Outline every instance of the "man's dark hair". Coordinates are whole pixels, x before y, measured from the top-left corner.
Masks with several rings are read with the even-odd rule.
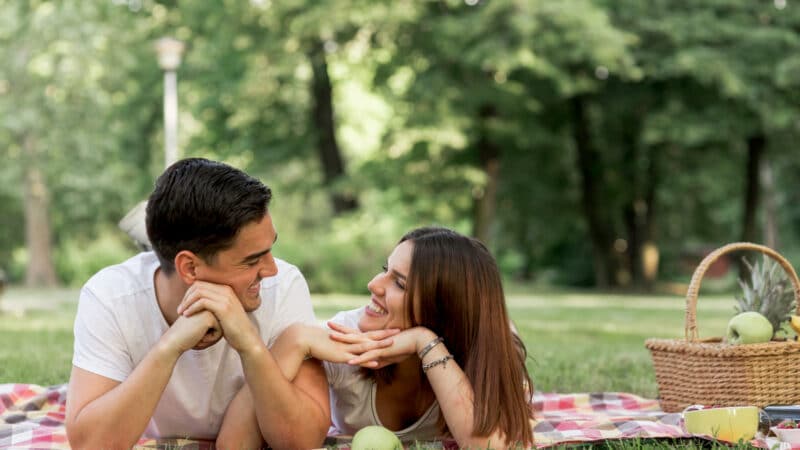
[[[157,179],[154,190],[148,200],[146,212],[147,233],[151,244],[160,261],[162,270],[168,275],[175,271],[174,258],[181,250],[189,250],[210,263],[218,252],[230,247],[240,229],[249,223],[261,220],[266,215],[271,196],[271,190],[258,180],[235,168],[223,163],[200,158],[187,158],[174,163]]]

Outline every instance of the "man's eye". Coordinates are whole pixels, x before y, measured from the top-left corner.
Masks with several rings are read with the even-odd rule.
[[[388,267],[385,265],[384,265],[381,267],[383,272],[385,273],[388,272]]]

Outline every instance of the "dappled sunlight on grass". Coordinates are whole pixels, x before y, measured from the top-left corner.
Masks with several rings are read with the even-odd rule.
[[[72,308],[64,306],[54,310],[30,310],[19,313],[7,313],[0,315],[0,330],[5,331],[46,331],[67,330],[71,335],[75,311],[73,306]]]
[[[528,296],[515,295],[507,297],[507,304],[516,308],[570,307],[591,309],[612,307],[617,308],[621,307],[634,309],[655,310],[669,310],[684,311],[686,304],[685,297],[652,297],[640,296],[600,295],[580,294],[578,295],[556,295],[548,297],[534,295]],[[697,305],[698,310],[717,310],[732,309],[732,297],[717,297],[700,298]]]

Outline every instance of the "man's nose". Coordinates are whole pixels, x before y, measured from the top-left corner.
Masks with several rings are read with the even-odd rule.
[[[272,254],[268,254],[263,257],[263,261],[262,266],[259,271],[259,275],[263,278],[274,276],[278,273],[278,269]]]

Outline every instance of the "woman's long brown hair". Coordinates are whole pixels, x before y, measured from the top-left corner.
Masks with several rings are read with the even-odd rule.
[[[474,434],[485,435],[497,430],[504,434],[509,445],[520,444],[526,447],[532,445],[530,394],[534,389],[525,365],[527,353],[523,342],[511,331],[500,274],[495,261],[488,249],[478,240],[464,236],[446,228],[426,227],[408,232],[399,242],[410,241],[414,243],[410,272],[407,277],[406,298],[406,317],[412,326],[425,326],[443,338],[445,344],[470,381],[474,394]]]

